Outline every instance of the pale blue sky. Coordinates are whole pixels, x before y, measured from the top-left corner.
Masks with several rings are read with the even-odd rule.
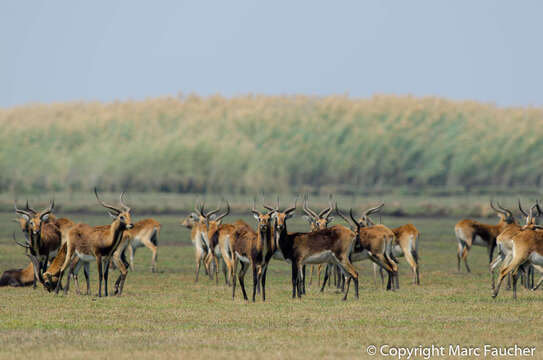
[[[354,97],[366,97],[376,94],[413,94],[418,96],[435,95],[453,99],[471,99],[503,105],[543,105],[543,1],[327,1],[114,1],[37,1],[5,1],[0,4],[0,107],[33,102],[133,99],[192,92],[204,95],[219,93],[228,96],[251,93],[278,94],[348,94]]]

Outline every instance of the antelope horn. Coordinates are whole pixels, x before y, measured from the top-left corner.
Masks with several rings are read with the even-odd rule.
[[[504,211],[507,216],[513,217],[513,215],[511,211],[505,208],[498,202],[497,203],[498,207],[503,211]]]
[[[536,204],[538,211],[538,216],[541,216],[543,213],[543,212],[540,207],[538,201],[539,200],[536,200]]]
[[[353,215],[352,208],[350,208],[350,216],[353,221],[356,225],[358,227],[360,227],[360,225],[358,221],[357,221]]]
[[[293,206],[289,208],[284,211],[285,214],[288,214],[296,210],[297,203],[298,197],[295,198],[294,206]]]
[[[118,214],[122,212],[117,208],[116,207],[105,203],[100,199],[96,188],[94,188],[94,192],[96,197],[98,201],[102,206],[106,208],[114,211]]]
[[[304,199],[303,206],[303,210],[307,215],[315,220],[318,219],[319,215],[318,215],[307,206],[307,203],[308,199],[307,194],[305,194]]]
[[[254,215],[259,216],[260,216],[260,213],[255,209],[256,205],[256,198],[254,198],[253,201],[253,205],[251,211]],[[275,209],[271,209],[272,211]],[[264,207],[266,207],[265,205]]]
[[[328,208],[323,210],[319,215],[319,217],[325,218],[325,219],[329,217],[333,209],[332,200],[332,196],[330,193],[329,200],[329,206]]]
[[[336,214],[342,218],[351,228],[352,226],[352,224],[349,219],[340,212],[338,208],[337,201],[335,204],[335,210]]]
[[[30,218],[32,215],[29,211],[25,211],[17,208],[16,202],[14,200],[14,208],[16,213],[22,215],[24,215]]]
[[[30,246],[28,244],[24,244],[17,241],[15,234],[15,232],[13,232],[13,239],[16,244],[26,249],[30,249]]]
[[[519,198],[518,201],[518,205],[519,209],[523,215],[527,217],[528,216],[529,216],[523,209],[521,205],[521,202]]]
[[[219,221],[220,220],[228,215],[229,215],[230,211],[230,206],[227,200],[225,200],[227,208],[225,213],[217,217],[215,221]]]
[[[125,196],[125,191],[123,191],[120,196],[120,204],[125,211],[129,212],[132,209],[126,205],[123,200],[124,194]]]
[[[37,211],[34,209],[29,207],[29,205],[28,198],[26,201],[25,210],[28,211],[32,212],[33,214],[37,214]]]
[[[207,218],[215,214],[220,211],[220,204],[219,202],[217,209],[214,210],[209,212],[206,214],[205,215],[206,219]]]
[[[494,207],[493,202],[491,199],[490,204],[491,208],[495,211],[502,214],[507,215],[503,210],[497,209],[498,208]]]
[[[49,209],[48,207],[44,212],[40,214],[40,219],[41,219],[46,215],[50,214],[53,211],[54,207],[54,201],[53,199],[50,203]]]
[[[279,212],[279,196],[277,196],[276,208],[274,208],[265,204],[263,204],[263,207],[271,212]]]
[[[381,204],[375,207],[369,209],[365,211],[364,215],[367,217],[375,213],[379,212],[384,205],[384,203]]]

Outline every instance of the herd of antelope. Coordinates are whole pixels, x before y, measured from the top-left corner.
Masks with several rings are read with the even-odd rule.
[[[292,297],[302,297],[306,291],[306,265],[311,265],[309,281],[310,286],[316,271],[321,293],[332,281],[343,294],[343,300],[347,299],[352,280],[356,299],[359,291],[359,275],[352,263],[367,259],[373,263],[374,279],[379,272],[384,287],[384,271],[387,275],[386,290],[399,289],[398,258],[403,256],[413,272],[414,284],[420,284],[418,246],[421,234],[411,223],[393,229],[370,219],[383,208],[384,203],[366,210],[356,219],[351,208],[347,218],[330,199],[328,207],[319,212],[311,209],[305,195],[302,208],[309,227],[308,232],[288,232],[287,220],[294,216],[297,206],[297,197],[292,206],[281,211],[278,198],[275,207],[263,203],[261,211],[256,209],[256,199],[250,211],[256,221],[256,228],[242,220],[224,224],[223,219],[230,214],[230,204],[224,199],[225,211],[220,215],[221,207],[208,212],[203,202],[195,206],[195,210],[180,222],[191,231],[191,239],[195,252],[195,281],[198,281],[201,265],[209,277],[219,283],[219,269],[222,268],[225,283],[230,286],[234,299],[238,280],[244,299],[248,300],[244,281],[246,272],[251,268],[253,277],[252,302],[260,292],[262,300],[266,300],[266,275],[271,258],[291,263]],[[54,216],[54,201],[45,210],[37,211],[27,204],[22,210],[15,205],[16,220],[24,236],[24,242],[19,242],[13,232],[13,240],[24,249],[31,262],[25,269],[5,271],[0,279],[0,285],[22,286],[31,285],[35,288],[38,281],[49,291],[68,293],[71,278],[79,295],[78,272],[83,267],[87,285],[86,294],[90,294],[89,277],[89,263],[96,261],[99,283],[97,296],[102,296],[102,281],[104,285],[104,295],[108,297],[108,273],[112,264],[120,273],[114,285],[114,295],[121,295],[129,268],[134,271],[134,253],[138,247],[145,246],[152,251],[152,272],[156,270],[158,238],[161,226],[155,219],[145,219],[132,224],[131,209],[125,203],[121,193],[118,206],[103,203],[95,189],[96,198],[112,218],[112,223],[101,226],[91,226]],[[463,260],[468,273],[470,269],[467,260],[468,252],[474,245],[487,247],[493,297],[497,296],[501,285],[506,276],[512,279],[513,295],[515,299],[518,276],[523,276],[523,285],[535,291],[543,282],[543,276],[534,287],[533,270],[543,273],[543,226],[537,225],[537,218],[543,214],[537,202],[526,213],[519,202],[519,209],[525,217],[525,225],[518,224],[511,211],[498,204],[489,203],[500,219],[497,225],[484,224],[477,221],[465,219],[456,224],[455,232],[458,243],[458,271]],[[348,225],[332,225],[334,213]],[[496,285],[494,273],[501,264],[500,274]],[[65,285],[61,282],[68,269]],[[499,255],[492,258],[497,246]]]

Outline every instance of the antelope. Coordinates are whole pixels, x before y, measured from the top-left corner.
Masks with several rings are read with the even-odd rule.
[[[461,269],[461,261],[463,258],[467,272],[471,272],[467,260],[468,253],[473,245],[484,246],[488,249],[489,264],[492,262],[494,250],[496,246],[496,238],[508,225],[516,223],[511,211],[501,211],[495,208],[492,201],[490,203],[491,208],[498,213],[499,221],[497,225],[484,224],[474,220],[466,219],[459,221],[455,226],[455,232],[458,245],[457,258],[458,262],[457,266],[459,272]]]
[[[152,254],[152,264],[151,271],[156,272],[157,253],[158,241],[161,224],[152,218],[148,218],[137,222],[132,229],[125,230],[123,234],[128,244],[126,250],[129,256],[129,265],[131,270],[134,271],[134,256],[137,248],[145,246],[151,250]]]
[[[512,238],[521,231],[522,227],[518,223],[513,223],[506,226],[502,233],[497,236],[496,241],[498,249],[498,254],[490,265],[491,279],[491,285],[492,289],[495,289],[495,271],[501,263],[509,264],[513,256],[512,249],[513,251],[513,245]],[[519,198],[518,204],[520,212],[525,216],[525,226],[536,225],[536,218],[542,214],[537,201],[531,208],[529,214],[524,211]],[[499,210],[505,212],[511,212],[504,208],[499,203],[498,206]],[[537,210],[537,215],[532,214],[534,210]],[[508,277],[508,282],[510,282],[510,276]],[[510,283],[509,283],[508,287],[510,287]]]
[[[398,266],[396,261],[392,253],[392,249],[394,238],[394,234],[390,229],[383,225],[378,225],[368,226],[367,217],[379,211],[385,205],[382,204],[376,207],[366,210],[361,217],[362,222],[357,221],[353,215],[351,208],[349,214],[352,222],[338,210],[336,202],[335,208],[336,214],[346,221],[351,228],[355,230],[355,245],[351,257],[351,261],[359,261],[368,259],[382,268],[386,271],[388,275],[387,290],[394,290],[399,287],[397,278]]]
[[[251,212],[257,221],[257,231],[255,232],[251,227],[239,222],[235,230],[233,238],[229,242],[230,255],[232,253],[232,299],[235,298],[236,279],[235,276],[237,274],[244,299],[248,301],[244,283],[244,277],[250,265],[252,269],[253,275],[253,286],[252,301],[255,302],[257,288],[260,283],[262,291],[262,300],[265,301],[265,281],[264,272],[273,252],[272,248],[271,227],[271,213],[261,213],[256,210],[254,203]],[[242,265],[238,274],[237,272],[238,263]]]
[[[99,226],[92,227],[86,224],[78,224],[71,228],[67,235],[67,253],[65,261],[61,267],[55,292],[58,293],[64,272],[72,259],[76,256],[82,261],[87,263],[91,261],[96,260],[98,270],[99,284],[98,296],[101,297],[102,283],[102,279],[104,279],[105,285],[105,295],[108,296],[108,288],[107,284],[109,265],[111,258],[119,269],[121,273],[115,284],[115,294],[120,296],[122,293],[127,272],[125,265],[120,259],[120,251],[116,251],[123,240],[123,232],[127,229],[133,228],[131,217],[131,209],[123,201],[124,191],[120,196],[120,207],[116,207],[105,203],[99,198],[96,188],[94,190],[98,202],[104,207],[110,210],[109,214],[114,219],[111,225]],[[64,292],[66,293],[69,286],[69,277]],[[104,263],[105,275],[102,270],[103,261]]]
[[[329,224],[333,221],[334,217],[329,217],[333,209],[331,202],[330,201],[329,207],[324,209],[320,212],[318,214],[314,211],[309,208],[307,204],[307,196],[305,196],[303,206],[303,210],[306,215],[302,217],[308,221],[311,231],[316,231],[321,230],[327,228]],[[309,284],[310,286],[312,283],[313,274],[316,269],[315,265],[311,265]],[[318,283],[320,286],[321,273],[323,264],[319,264],[317,269],[318,279]],[[326,271],[329,271],[329,267],[327,264]],[[305,268],[304,273],[305,275]]]
[[[395,258],[404,256],[414,275],[414,284],[420,285],[420,281],[418,259],[418,244],[420,240],[420,233],[416,227],[412,224],[407,224],[389,229],[395,234],[394,243],[392,249],[392,253]],[[365,214],[359,219],[359,222],[368,226],[374,226],[375,224],[371,219],[369,215]],[[374,275],[374,279],[376,276],[377,270],[379,270],[381,281],[384,282],[383,269],[374,263],[373,265]]]
[[[196,270],[195,271],[195,282],[198,282],[199,275],[201,264],[204,263],[204,269],[206,274],[210,276],[210,272],[206,264],[206,260],[210,253],[209,246],[206,234],[207,230],[207,219],[211,219],[212,215],[219,211],[219,208],[206,214],[205,211],[205,207],[204,203],[201,203],[199,208],[195,204],[195,212],[190,213],[187,217],[181,224],[181,225],[191,229],[191,241],[195,249]]]
[[[293,216],[296,208],[296,202],[293,207],[287,209],[283,212],[276,211],[271,215],[275,221],[275,241],[276,251],[280,253],[285,260],[291,263],[292,267],[292,298],[296,297],[301,298],[302,294],[303,274],[302,268],[304,264],[317,264],[332,263],[339,266],[343,274],[349,277],[345,294],[342,300],[346,300],[348,295],[351,279],[354,281],[355,291],[355,297],[358,298],[358,274],[350,260],[350,256],[354,246],[355,233],[346,227],[339,225],[335,225],[329,228],[307,233],[288,233],[286,220]]]
[[[35,285],[35,280],[36,280],[33,262],[31,262],[26,268],[22,269],[15,269],[7,270],[3,272],[0,278],[0,286],[12,286],[17,287],[22,286]],[[30,244],[29,240],[25,240],[24,244],[17,241],[15,237],[15,233],[13,233],[13,240],[19,245],[26,249],[27,251],[30,250]],[[30,256],[27,252],[27,256],[31,257]]]
[[[512,258],[510,262],[502,266],[496,287],[493,292],[492,298],[497,297],[503,279],[510,273],[513,280],[513,298],[517,299],[516,288],[519,268],[525,264],[531,263],[539,272],[543,272],[543,231],[540,225],[529,224],[522,227],[520,231],[511,238],[512,245]],[[543,282],[543,276],[534,289],[535,291]]]

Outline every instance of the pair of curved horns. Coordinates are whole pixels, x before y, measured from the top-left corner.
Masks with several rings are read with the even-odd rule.
[[[100,204],[106,208],[116,212],[118,214],[119,214],[124,211],[128,212],[132,209],[126,205],[123,200],[123,199],[125,192],[123,191],[120,196],[120,202],[121,208],[108,204],[104,202],[100,199],[96,188],[94,188],[94,192],[97,199]]]
[[[330,215],[332,211],[334,208],[332,202],[332,195],[330,195],[329,200],[329,207],[324,209],[318,214],[307,206],[308,199],[308,195],[306,193],[304,196],[303,211],[310,217],[314,219],[312,220],[323,219],[327,219]]]
[[[277,200],[276,207],[274,208],[265,204],[262,206],[271,212],[271,213],[276,212],[281,212],[279,208],[279,196],[277,196]],[[294,206],[291,207],[284,210],[283,212],[286,216],[287,215],[296,210],[297,203],[298,197],[295,198]]]

